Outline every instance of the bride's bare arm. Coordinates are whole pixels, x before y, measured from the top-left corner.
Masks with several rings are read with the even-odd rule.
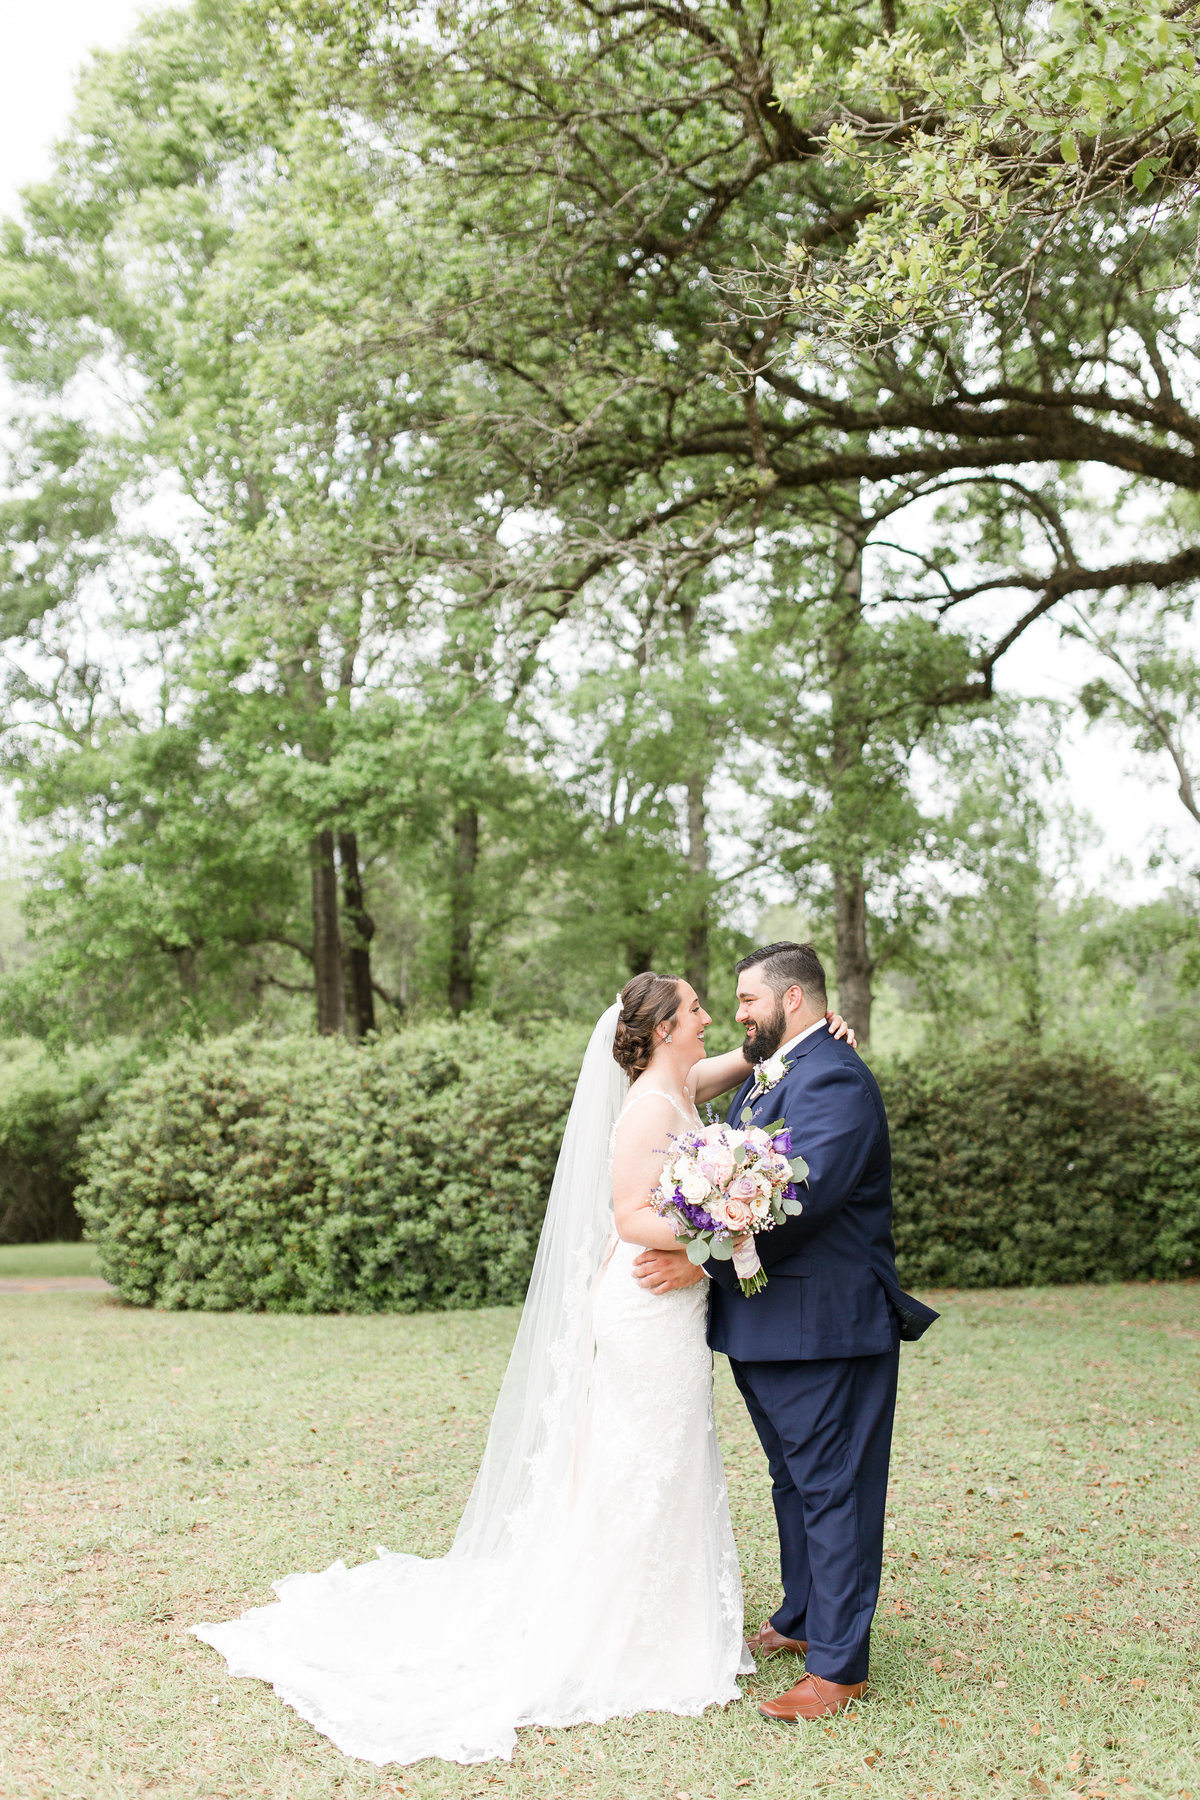
[[[697,1104],[712,1099],[728,1090],[739,1087],[746,1078],[751,1066],[740,1049],[719,1056],[707,1057],[695,1064],[689,1075],[689,1083],[695,1081],[694,1096]]]
[[[647,1205],[647,1197],[660,1180],[669,1134],[681,1128],[681,1121],[669,1100],[651,1094],[632,1107],[616,1129],[613,1164],[614,1212],[617,1232],[621,1239],[652,1249],[671,1249],[679,1244],[672,1225]]]

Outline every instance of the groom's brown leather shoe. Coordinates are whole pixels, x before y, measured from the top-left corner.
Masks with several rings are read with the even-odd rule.
[[[747,1645],[751,1652],[766,1658],[783,1651],[788,1651],[801,1655],[807,1654],[808,1642],[790,1639],[779,1634],[768,1620],[753,1636],[747,1638]]]
[[[867,1682],[850,1685],[838,1684],[812,1674],[806,1674],[798,1684],[781,1696],[760,1706],[759,1710],[762,1715],[777,1722],[794,1723],[801,1719],[815,1719],[839,1712],[866,1692]]]

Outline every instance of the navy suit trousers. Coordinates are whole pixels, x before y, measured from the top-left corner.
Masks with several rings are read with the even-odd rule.
[[[782,1635],[808,1642],[806,1666],[810,1672],[836,1683],[852,1684],[867,1680],[870,1632],[880,1584],[888,1471],[898,1372],[899,1346],[883,1354],[825,1360],[729,1362],[769,1462],[781,1553],[783,1604],[770,1621]]]

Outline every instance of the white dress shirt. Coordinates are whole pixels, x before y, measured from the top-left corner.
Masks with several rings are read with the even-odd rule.
[[[783,1058],[793,1049],[807,1038],[823,1027],[827,1027],[827,1021],[823,1016],[798,1034],[794,1036],[778,1050],[774,1053],[775,1057]]]

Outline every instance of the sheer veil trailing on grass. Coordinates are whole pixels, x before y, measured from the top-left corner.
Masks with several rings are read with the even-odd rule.
[[[619,1003],[602,1014],[588,1043],[569,1114],[530,1283],[511,1357],[494,1411],[483,1460],[451,1553],[476,1557],[502,1556],[537,1540],[550,1514],[560,1509],[576,1453],[576,1423],[582,1418],[593,1353],[590,1299],[612,1229],[610,1144],[628,1084],[612,1055]]]
[[[511,1755],[518,1726],[563,1725],[656,1709],[689,1715],[739,1696],[735,1676],[749,1666],[741,1636],[741,1589],[712,1417],[711,1360],[704,1338],[705,1296],[697,1287],[654,1298],[630,1278],[636,1247],[616,1240],[609,1156],[627,1082],[611,1057],[618,1006],[602,1015],[587,1048],[565,1131],[528,1295],[473,1491],[450,1553],[437,1561],[379,1550],[377,1560],[274,1582],[277,1601],[228,1623],[196,1625],[193,1632],[224,1655],[233,1674],[258,1677],[346,1753],[381,1765],[436,1757],[468,1764]]]

